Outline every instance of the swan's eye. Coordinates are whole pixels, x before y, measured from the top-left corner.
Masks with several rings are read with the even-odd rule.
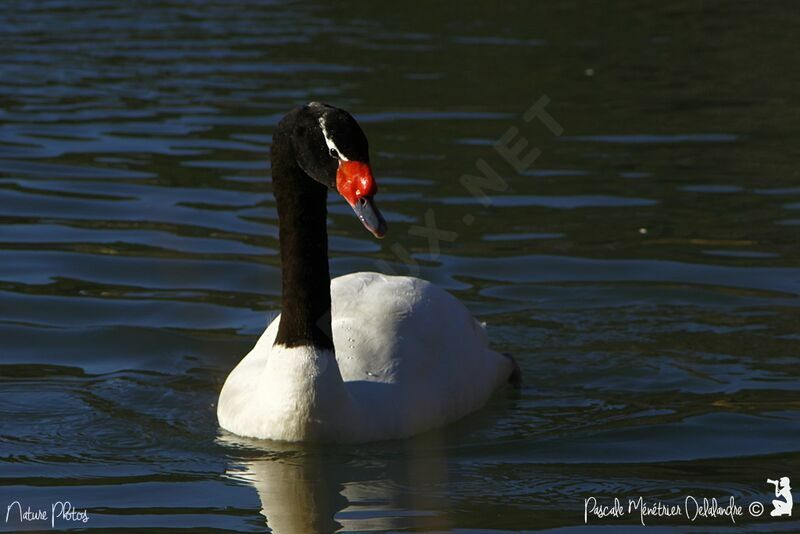
[[[338,151],[334,148],[330,148],[329,151],[330,156],[334,158],[335,159],[339,159],[339,155]]]

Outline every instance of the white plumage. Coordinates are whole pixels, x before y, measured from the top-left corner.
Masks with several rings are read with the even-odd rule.
[[[438,287],[416,278],[362,272],[335,278],[331,283],[332,312],[331,321],[336,354],[306,345],[289,348],[274,344],[280,317],[275,318],[252,350],[228,376],[219,399],[218,418],[222,427],[238,435],[284,441],[329,441],[352,443],[407,437],[454,421],[484,405],[494,390],[509,380],[515,365],[510,358],[489,349],[484,329],[458,300]]]

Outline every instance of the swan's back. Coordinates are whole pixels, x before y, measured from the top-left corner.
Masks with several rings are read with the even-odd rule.
[[[332,329],[337,361],[348,389],[375,433],[403,437],[454,421],[484,405],[493,391],[509,379],[514,365],[510,359],[489,349],[484,328],[455,297],[427,281],[410,277],[384,275],[376,273],[354,273],[332,280]]]

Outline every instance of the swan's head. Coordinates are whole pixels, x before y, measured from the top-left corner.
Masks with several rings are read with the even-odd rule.
[[[369,163],[368,142],[365,135],[356,121],[348,112],[323,103],[313,102],[303,107],[295,123],[292,138],[292,142],[298,165],[313,179],[339,192],[349,204],[365,227],[377,237],[381,238],[386,234],[387,223],[373,202],[377,189]]]

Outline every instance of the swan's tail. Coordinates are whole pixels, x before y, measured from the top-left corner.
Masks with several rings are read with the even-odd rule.
[[[516,389],[521,389],[523,385],[522,371],[516,359],[510,354],[506,353],[501,353],[506,357],[510,359],[512,364],[512,370],[510,375],[507,381]]]

